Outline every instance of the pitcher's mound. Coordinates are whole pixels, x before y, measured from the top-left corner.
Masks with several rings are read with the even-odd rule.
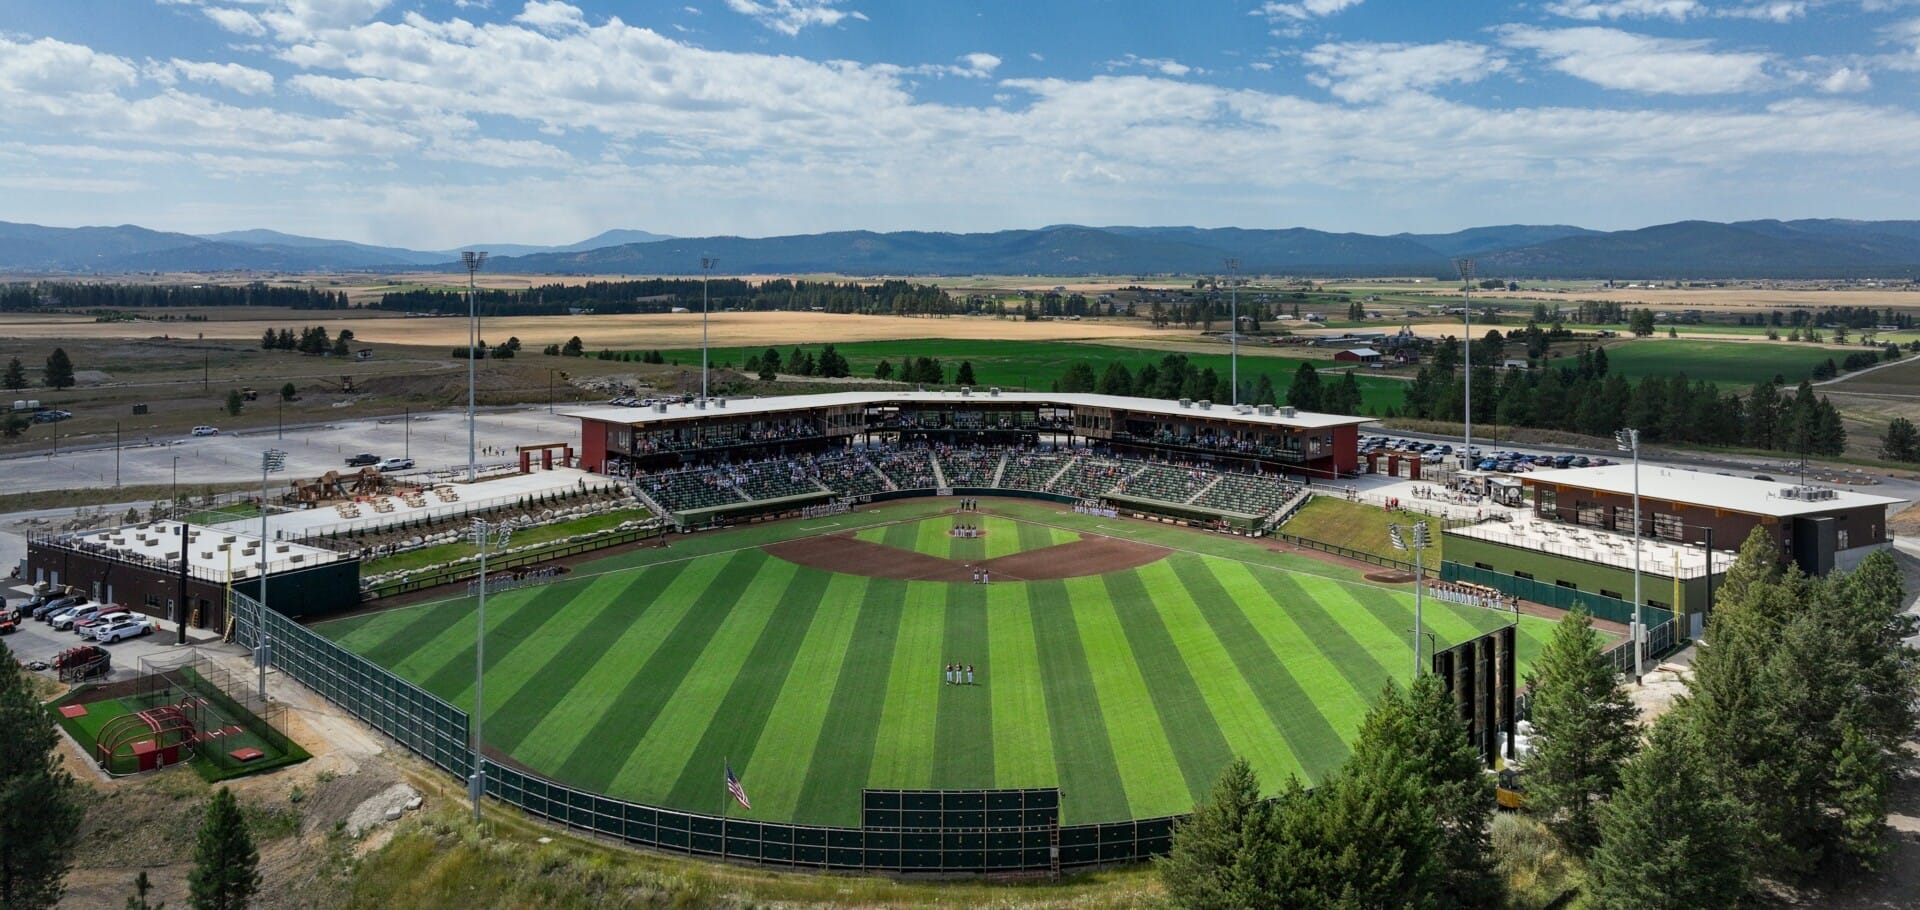
[[[1366,574],[1365,579],[1372,582],[1400,584],[1414,581],[1413,573],[1402,570],[1384,570]]]

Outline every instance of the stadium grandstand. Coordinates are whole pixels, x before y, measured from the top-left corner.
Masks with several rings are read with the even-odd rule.
[[[942,493],[1027,496],[1065,501],[1087,501],[1245,532],[1264,531],[1299,493],[1301,480],[1350,477],[1358,467],[1357,427],[1368,418],[1302,412],[1289,408],[1077,394],[962,392],[858,392],[748,399],[719,398],[580,410],[582,467],[633,480],[637,494],[683,527],[842,502]]]

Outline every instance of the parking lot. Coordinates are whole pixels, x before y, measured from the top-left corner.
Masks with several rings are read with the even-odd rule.
[[[23,617],[16,631],[4,637],[5,645],[21,663],[30,665],[37,661],[51,664],[60,653],[77,646],[94,642],[69,631],[57,631],[45,622]],[[106,680],[117,680],[137,676],[140,659],[151,655],[172,653],[181,649],[176,625],[162,620],[157,631],[147,636],[103,645],[112,655],[112,671]],[[217,634],[206,630],[189,629],[188,645],[232,647],[221,643]],[[23,603],[30,595],[25,585],[5,588],[5,596],[9,609]],[[56,676],[49,668],[41,673],[49,678]]]
[[[1602,466],[1613,463],[1611,459],[1586,455],[1534,453],[1512,450],[1489,450],[1477,445],[1471,449],[1475,459],[1473,467],[1482,470],[1506,473],[1522,473],[1543,469],[1558,469]],[[1457,448],[1453,444],[1375,434],[1364,437],[1358,442],[1361,454],[1384,451],[1421,452],[1423,463],[1435,466],[1457,458]]]

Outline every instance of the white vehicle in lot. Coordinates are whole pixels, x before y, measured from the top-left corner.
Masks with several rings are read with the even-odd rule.
[[[98,613],[88,618],[77,620],[71,629],[74,633],[82,637],[89,637],[100,628],[133,618],[134,613],[120,609],[108,612]]]
[[[110,643],[151,634],[157,630],[157,622],[150,617],[136,616],[108,625],[97,627],[93,633],[93,638],[99,643]]]
[[[410,469],[415,466],[415,462],[412,458],[398,457],[389,457],[380,461],[377,466],[378,470],[385,472]]]
[[[200,425],[193,428],[192,435],[198,437],[215,436],[219,435],[219,428],[209,425]]]

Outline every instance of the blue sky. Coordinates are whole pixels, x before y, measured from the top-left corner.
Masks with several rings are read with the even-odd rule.
[[[1539,2],[983,0],[686,0],[636,3],[479,0],[0,0],[0,219],[58,225],[131,223],[196,233],[255,227],[428,249],[479,241],[566,243],[618,226],[679,235],[768,235],[851,229],[976,231],[1070,223],[1319,228],[1387,233],[1525,221],[1620,229],[1689,218],[1912,217],[1920,210],[1920,3],[1915,0],[1546,0]]]

